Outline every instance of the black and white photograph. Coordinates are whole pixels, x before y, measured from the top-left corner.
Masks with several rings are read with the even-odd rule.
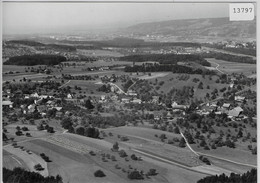
[[[185,2],[129,1],[1,1],[2,37],[1,115],[2,151],[1,150],[2,183],[186,183],[257,183],[257,5],[257,1],[247,2]]]

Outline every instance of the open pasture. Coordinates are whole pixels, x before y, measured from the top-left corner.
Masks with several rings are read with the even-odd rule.
[[[104,172],[111,182],[127,182],[112,172],[108,168],[107,170],[101,166],[100,166],[93,160],[87,155],[85,156],[79,153],[72,151],[60,146],[55,145],[55,144],[40,140],[36,140],[31,142],[27,142],[25,146],[29,148],[36,153],[41,154],[39,153],[44,153],[53,161],[48,163],[48,167],[50,174],[54,176],[58,174],[62,176],[64,182],[82,183],[87,182],[99,183],[104,182],[104,179],[94,177],[94,172],[100,168]]]
[[[27,170],[29,170],[27,166],[23,161],[23,160],[12,154],[3,149],[2,153],[3,157],[2,166],[8,169],[12,169],[11,170],[16,167],[21,167]]]
[[[244,150],[243,147],[238,147],[234,149],[226,147],[218,147],[216,150],[212,149],[209,151],[202,148],[197,148],[196,145],[192,145],[192,147],[195,151],[207,154],[221,158],[228,159],[236,162],[253,165],[257,166],[257,156],[252,154],[249,150]]]

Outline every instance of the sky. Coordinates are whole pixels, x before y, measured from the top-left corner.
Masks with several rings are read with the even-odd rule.
[[[179,19],[209,18],[222,17],[228,17],[229,7],[227,3],[103,3],[66,3],[48,2],[44,3],[40,2],[26,2],[22,3],[12,2],[3,2],[3,15],[2,13],[3,23],[2,25],[4,34],[23,34],[56,32],[61,33],[68,31],[76,31],[91,30],[107,28],[117,28],[124,27],[140,23]]]

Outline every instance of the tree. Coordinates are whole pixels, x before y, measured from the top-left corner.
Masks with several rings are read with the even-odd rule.
[[[22,131],[19,130],[18,132],[17,130],[15,134],[18,136],[19,136],[23,135]]]
[[[158,174],[156,171],[156,169],[150,169],[148,173],[147,171],[147,175],[149,176],[153,176]]]
[[[118,151],[119,150],[119,146],[118,142],[116,142],[113,144],[113,148],[110,150],[114,151]]]
[[[104,172],[101,170],[97,170],[94,174],[95,177],[105,177],[106,176]]]
[[[255,155],[257,154],[257,148],[256,146],[253,150],[252,148],[252,154]]]
[[[55,132],[53,127],[48,127],[47,130],[48,133],[54,133]]]
[[[99,134],[99,130],[93,127],[88,127],[85,132],[85,135],[88,137],[94,138],[98,138],[100,133]]]
[[[85,105],[84,106],[89,109],[90,109],[90,110],[94,108],[94,107],[91,102],[89,98],[88,100],[85,101]]]
[[[176,126],[174,130],[174,133],[179,134],[180,134],[180,132],[179,127]]]
[[[71,118],[67,117],[65,118],[63,118],[61,122],[61,124],[64,129],[68,129],[72,127],[73,124]]]
[[[128,174],[128,178],[134,180],[132,179],[141,180],[145,178],[143,176],[139,171],[135,170],[133,171]]]
[[[5,133],[1,133],[3,134],[3,139],[4,141],[8,140],[8,139]]]
[[[186,147],[186,143],[184,138],[181,138],[180,142],[179,143],[179,147],[183,148]]]
[[[75,133],[79,135],[85,135],[85,128],[83,127],[78,127],[77,129],[76,127]]]
[[[125,151],[124,150],[120,150],[119,152],[119,156],[123,158],[126,157],[127,157],[127,155]]]
[[[42,164],[36,164],[34,167],[35,170],[40,171],[44,170],[44,168],[40,165]]]
[[[29,129],[28,128],[24,126],[23,128],[22,126],[22,130],[25,131],[29,131]]]

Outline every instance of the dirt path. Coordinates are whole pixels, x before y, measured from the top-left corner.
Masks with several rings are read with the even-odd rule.
[[[216,65],[215,69],[221,73],[223,74],[225,73],[217,68],[220,66],[219,64],[212,61],[208,61],[210,60],[207,61]]]

